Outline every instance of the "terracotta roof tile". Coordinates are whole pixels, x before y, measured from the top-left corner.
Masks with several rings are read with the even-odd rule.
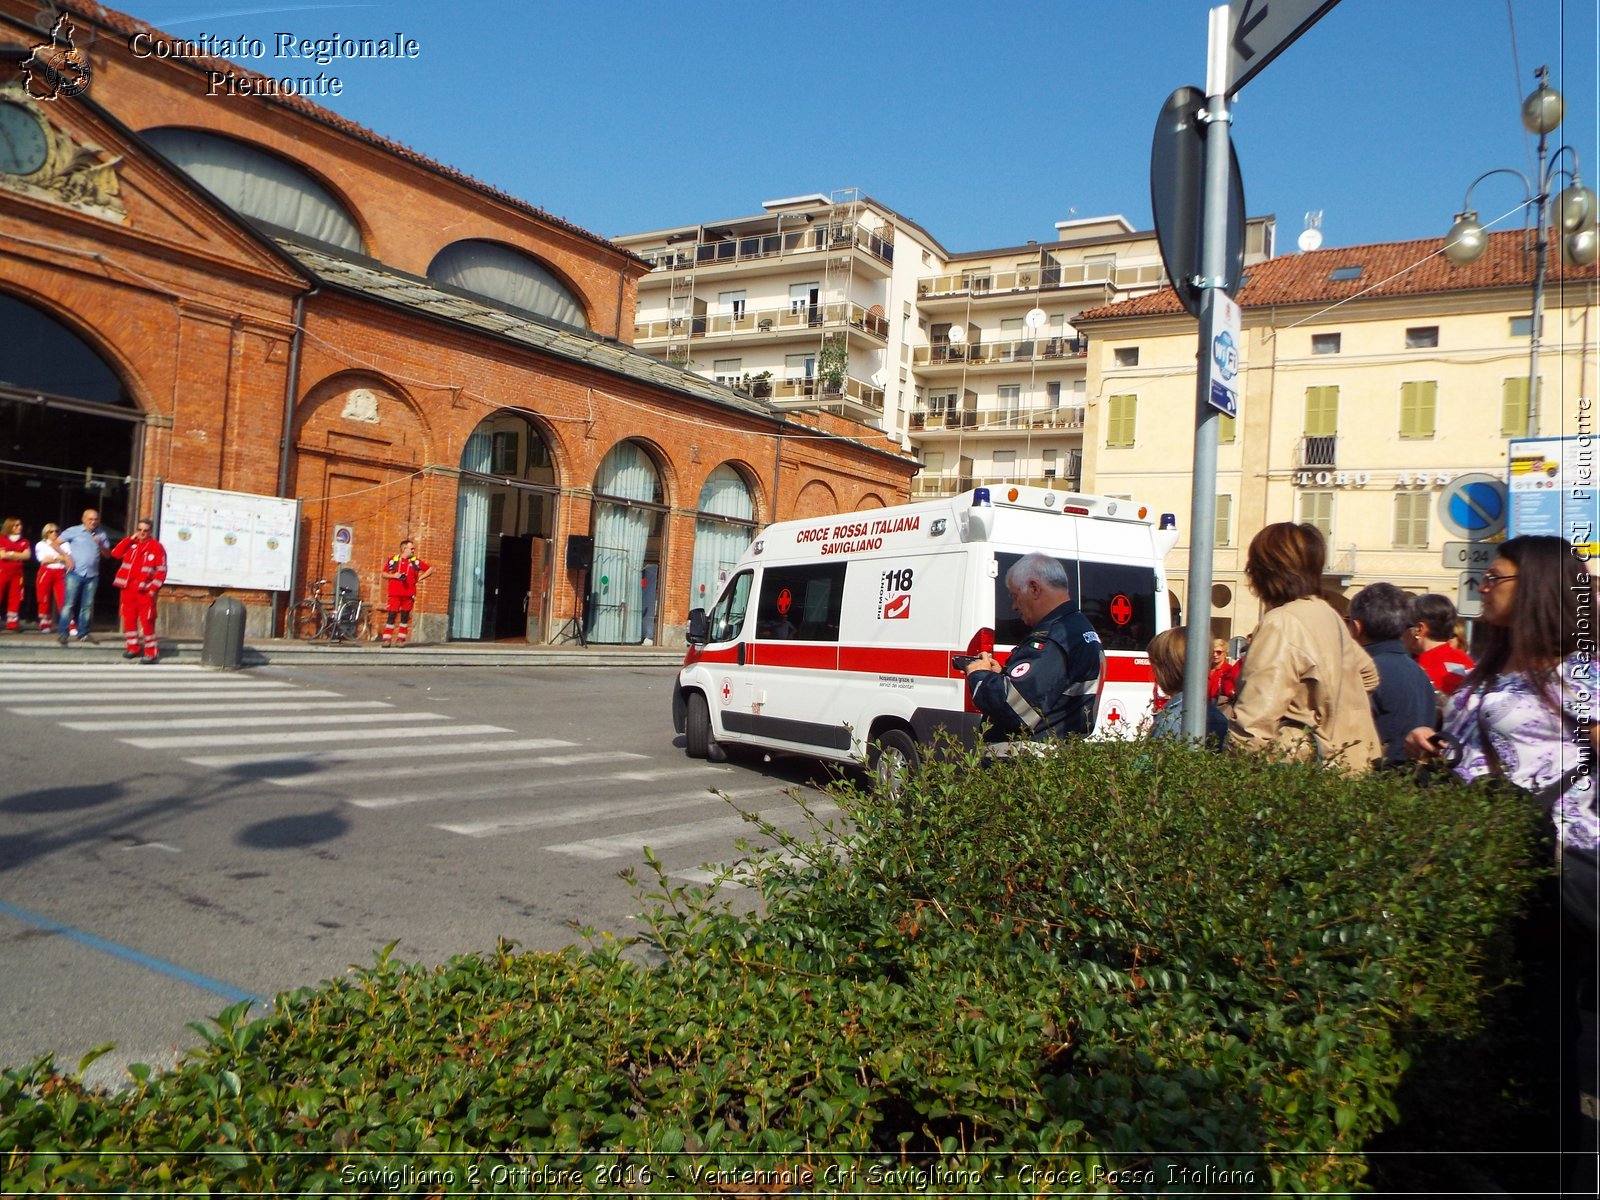
[[[400,143],[376,133],[301,96],[259,96],[265,102],[291,109],[350,136],[382,149],[388,153],[505,203],[518,210],[603,247],[623,257],[643,262],[639,257],[602,237],[498,188],[485,184],[458,170],[440,163]],[[139,33],[168,35],[152,26],[94,0],[83,0],[73,10],[128,38]],[[203,69],[224,69],[241,78],[265,78],[260,74],[220,57],[202,55],[183,61],[195,63]]]
[[[1329,304],[1354,297],[1389,298],[1496,288],[1529,288],[1535,272],[1531,236],[1516,230],[1490,234],[1487,251],[1475,264],[1455,266],[1442,253],[1444,238],[1341,247],[1283,256],[1246,268],[1246,281],[1238,298],[1245,309],[1294,304]],[[1179,314],[1185,312],[1174,290],[1168,287],[1154,293],[1081,312],[1074,322]],[[1563,268],[1552,246],[1547,282],[1593,283],[1600,277],[1595,268]],[[1330,277],[1339,267],[1362,267],[1359,278],[1335,281]]]

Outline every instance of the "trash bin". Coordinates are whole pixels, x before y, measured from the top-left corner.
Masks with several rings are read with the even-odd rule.
[[[217,599],[209,606],[204,623],[201,665],[208,668],[234,670],[241,669],[242,662],[246,609],[241,601],[225,596]]]

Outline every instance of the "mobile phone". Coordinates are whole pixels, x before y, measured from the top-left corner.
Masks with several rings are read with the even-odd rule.
[[[965,672],[980,656],[974,655],[957,655],[952,657],[952,667],[957,670]]]

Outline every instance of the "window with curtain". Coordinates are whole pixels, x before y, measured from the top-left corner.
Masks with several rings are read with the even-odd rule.
[[[226,205],[248,218],[338,249],[365,252],[358,224],[342,203],[304,169],[245,142],[212,133],[176,128],[147,129],[141,136],[162,155]]]
[[[637,644],[654,633],[644,628],[644,575],[652,541],[658,538],[663,493],[656,467],[640,445],[625,441],[608,453],[595,474],[594,563],[590,574],[589,639],[604,644]]]
[[[450,610],[450,637],[460,639],[476,639],[483,636],[485,582],[490,506],[490,488],[485,484],[462,477],[459,485],[455,541],[452,566],[452,600]],[[462,454],[461,469],[465,472],[488,473],[492,464],[493,440],[489,432],[480,430],[469,436]]]
[[[588,328],[585,312],[579,300],[554,273],[531,255],[505,245],[480,239],[468,239],[448,245],[436,255],[427,272],[428,278],[536,316],[584,329]]]
[[[1108,400],[1108,408],[1106,442],[1107,447],[1132,447],[1135,441],[1137,396],[1131,394],[1111,395]]]
[[[690,607],[710,610],[737,562],[753,539],[755,528],[753,500],[745,480],[731,465],[721,464],[710,473],[699,497],[692,565]]]
[[[1404,439],[1424,439],[1433,437],[1435,432],[1437,381],[1411,381],[1401,385],[1400,419],[1399,436]]]

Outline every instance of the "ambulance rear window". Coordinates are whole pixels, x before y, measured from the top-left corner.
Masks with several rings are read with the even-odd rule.
[[[1105,650],[1144,650],[1157,631],[1155,623],[1156,601],[1154,568],[1061,558],[1068,575],[1072,595],[1100,637]],[[995,582],[996,645],[1016,646],[1031,630],[1013,608],[1005,583],[1006,574],[1022,555],[1011,553],[996,553],[998,572]]]
[[[757,611],[757,637],[761,639],[838,642],[846,564],[841,562],[827,565],[770,566],[764,571]]]

